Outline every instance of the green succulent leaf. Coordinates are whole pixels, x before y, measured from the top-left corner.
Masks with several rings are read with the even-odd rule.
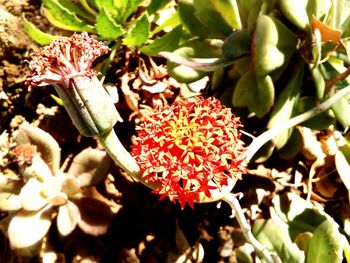
[[[193,41],[188,43],[184,46],[172,52],[182,58],[213,58],[220,56],[220,50],[219,50],[208,43],[197,41]],[[185,83],[190,83],[199,80],[209,73],[207,73],[199,69],[193,68],[187,65],[182,64],[174,63],[168,60],[167,65],[169,75],[174,78],[180,82]]]
[[[250,47],[251,39],[249,32],[245,30],[240,30],[238,31],[234,31],[229,37],[225,39],[222,49],[222,57],[219,59],[222,61],[232,61],[240,58],[244,56],[249,55],[251,51]]]
[[[265,247],[271,251],[275,251],[279,256],[282,262],[295,263],[303,263],[305,258],[304,252],[299,249],[295,243],[293,243],[288,233],[288,228],[280,225],[271,219],[266,220],[264,219],[257,219],[254,224],[252,231],[254,235]]]
[[[300,96],[302,83],[304,74],[304,63],[302,62],[296,65],[294,69],[291,73],[291,78],[287,84],[277,98],[272,111],[270,119],[267,126],[268,129],[271,129],[277,126],[281,125],[281,123],[288,121],[295,113],[297,104]],[[276,144],[277,149],[281,149],[287,142],[293,130],[293,128],[284,131],[279,134],[277,139]]]
[[[50,208],[48,209],[43,209],[37,212],[20,211],[14,216],[9,225],[8,230],[8,234],[11,246],[14,248],[26,248],[31,246],[39,242],[47,233],[51,225],[51,217],[52,209]]]
[[[177,11],[184,27],[194,36],[197,36],[201,38],[216,38],[221,36],[219,33],[214,30],[208,28],[203,24],[201,23],[197,17],[193,15],[195,11],[195,9],[193,5],[193,0],[180,0],[178,4]]]
[[[295,53],[298,40],[295,34],[291,31],[279,20],[265,15],[260,15],[257,20],[256,25],[256,29],[253,38],[253,47],[252,51],[254,67],[256,74],[260,76],[266,75],[278,69],[288,62],[291,56]]]
[[[337,263],[341,263],[343,259],[343,254],[344,246],[346,242],[345,237],[341,235],[338,229],[338,225],[332,220],[326,220],[318,226],[314,232],[313,238],[311,240],[309,246],[306,263],[315,263],[322,262]]]
[[[279,0],[278,3],[281,10],[284,15],[295,25],[301,29],[305,31],[309,30],[311,22],[312,16],[314,16],[318,19],[324,19],[329,14],[332,3],[330,0],[303,0],[299,1],[289,0]]]
[[[94,16],[87,12],[85,12],[85,10],[80,8],[80,7],[73,3],[73,1],[69,0],[58,0],[59,3],[66,8],[81,17],[91,21],[94,21]]]
[[[329,110],[324,112],[323,112],[308,120],[302,123],[301,125],[309,128],[317,130],[321,130],[326,128],[335,123],[336,121],[333,115],[332,117]],[[298,101],[297,110],[298,114],[301,114],[315,107],[319,102],[315,97],[303,97]]]
[[[287,193],[288,194],[279,195],[275,196],[272,201],[273,205],[270,209],[271,217],[274,221],[279,223],[280,225],[284,225],[288,228],[290,237],[294,240],[298,234],[306,232],[314,232],[317,226],[321,224],[325,220],[327,220],[327,215],[322,213],[316,209],[311,206],[308,202],[303,199],[297,194]]]
[[[334,114],[335,117],[340,124],[345,128],[349,127],[350,125],[350,117],[349,119],[350,113],[350,105],[347,99],[343,98],[341,98],[335,103],[331,106],[331,109]]]
[[[144,0],[114,0],[114,5],[115,7],[118,11],[120,22],[121,23],[123,24],[129,17],[132,14],[136,11],[138,7],[143,1]],[[103,1],[105,0],[101,0],[99,1]]]
[[[150,15],[161,9],[167,5],[167,4],[171,2],[171,0],[152,0],[148,7],[147,6],[147,11],[149,15]]]
[[[95,16],[93,17],[97,16],[97,12],[91,7],[88,1],[89,0],[79,0],[80,3],[85,10],[93,16]]]
[[[239,107],[248,107],[249,111],[255,113],[257,117],[261,118],[269,112],[273,104],[274,98],[274,85],[270,76],[258,76],[251,71],[248,71],[240,78],[235,87],[233,95],[233,105]]]
[[[300,132],[299,133],[298,129],[293,129],[289,138],[285,145],[282,148],[278,149],[278,153],[279,157],[283,159],[288,160],[293,158],[299,153],[302,146],[302,140]]]
[[[24,15],[23,16],[23,25],[26,33],[36,42],[41,45],[47,45],[51,43],[51,41],[58,38],[57,36],[51,35],[41,31],[33,24],[26,19]]]
[[[350,189],[350,135],[348,134],[345,138],[345,143],[344,145],[340,147],[335,156],[335,163],[337,171],[345,186],[349,191]]]
[[[203,25],[205,25],[208,29],[217,31],[219,33],[223,36],[227,36],[231,34],[233,29],[241,29],[241,23],[237,5],[236,1],[220,0],[193,0],[194,14]]]
[[[160,52],[164,51],[168,51],[170,52],[174,50],[179,47],[179,42],[182,36],[182,26],[178,26],[163,36],[155,39],[151,43],[140,48],[140,51],[146,55],[151,56],[155,56],[159,55]]]
[[[43,3],[46,8],[44,8],[44,13],[47,18],[50,22],[50,23],[59,28],[72,31],[84,31],[93,32],[94,27],[88,24],[82,20],[72,11],[65,7],[57,0],[42,0]]]
[[[150,31],[150,25],[147,13],[145,13],[140,17],[138,18],[135,25],[132,29],[125,37],[123,40],[123,43],[128,46],[139,46],[145,42],[147,41]]]
[[[95,0],[95,3],[98,9],[101,11],[102,8],[106,8],[104,9],[116,19],[118,23],[122,24],[125,21],[122,21],[120,17],[119,12],[114,3],[114,0]]]
[[[101,36],[106,38],[110,38],[114,39],[124,34],[124,31],[122,26],[117,24],[113,19],[112,17],[105,8],[106,7],[102,7],[97,17],[95,26],[96,26],[97,33]]]

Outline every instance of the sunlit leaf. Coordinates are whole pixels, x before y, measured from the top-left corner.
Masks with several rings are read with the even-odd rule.
[[[151,44],[146,45],[141,48],[140,49],[141,52],[149,56],[156,56],[162,51],[172,51],[176,49],[177,48],[182,35],[182,28],[183,27],[179,26],[172,30],[168,33],[161,37],[157,38],[150,43]]]
[[[304,263],[304,259],[305,257],[304,252],[299,249],[295,243],[293,243],[288,233],[288,228],[280,225],[275,222],[271,219],[266,220],[264,219],[256,219],[252,231],[255,237],[268,249],[277,253],[283,262],[298,263]]]
[[[47,45],[51,43],[51,41],[58,38],[58,36],[51,35],[41,31],[33,24],[26,19],[24,15],[23,16],[23,25],[26,32],[34,41],[41,45]]]
[[[252,71],[248,71],[240,78],[235,87],[232,101],[234,106],[241,107],[248,107],[250,112],[255,113],[258,117],[262,117],[269,112],[273,104],[274,98],[274,85],[270,76],[264,76],[260,77],[255,75]]]
[[[10,192],[0,192],[0,210],[3,211],[13,211],[18,210],[22,208],[22,204],[20,199],[19,196]]]
[[[47,233],[51,225],[51,216],[52,208],[48,209],[44,209],[37,212],[20,211],[16,215],[11,221],[8,228],[8,234],[11,246],[15,248],[25,248],[33,245],[40,241]]]
[[[123,27],[120,25],[116,24],[116,23],[108,12],[105,8],[106,7],[102,7],[96,20],[96,29],[99,35],[103,37],[109,38],[113,38],[114,39],[120,36],[124,33]]]
[[[76,14],[62,5],[60,4],[58,0],[43,0],[44,6],[47,8],[44,8],[44,13],[47,18],[50,22],[52,24],[57,27],[68,30],[75,31],[85,31],[92,32],[93,30],[93,26],[87,24],[82,20],[78,18]]]
[[[260,76],[267,75],[281,67],[288,62],[291,56],[295,53],[298,40],[295,34],[290,30],[279,20],[266,15],[260,15],[256,22],[256,29],[253,36],[253,47],[252,52],[254,65],[253,65],[255,72]]]
[[[340,177],[346,188],[350,191],[350,145],[349,136],[345,136],[345,143],[343,146],[339,147],[339,151],[336,153],[335,158],[335,163],[337,171]]]
[[[317,263],[321,262],[336,263],[341,263],[343,259],[343,249],[346,241],[344,236],[339,233],[338,226],[334,221],[326,220],[318,226],[315,231],[313,237],[310,242],[307,257],[306,263]]]
[[[41,192],[43,189],[43,184],[36,179],[34,178],[30,178],[29,180],[21,190],[20,195],[22,205],[25,210],[33,211],[38,210],[44,206],[48,203],[47,197],[43,196]]]
[[[94,16],[86,12],[75,4],[70,0],[58,0],[59,3],[63,6],[69,10],[73,12],[81,17],[82,17],[88,20],[92,21],[94,20]]]
[[[57,226],[58,230],[61,235],[65,236],[69,234],[74,230],[78,223],[80,219],[80,213],[78,208],[74,203],[68,202],[68,203],[59,207],[57,218]]]
[[[171,0],[152,0],[148,7],[147,6],[147,11],[150,15],[154,13],[160,9],[161,9],[166,6],[170,1],[171,3]]]
[[[267,127],[269,129],[276,127],[289,120],[296,112],[296,107],[300,96],[302,83],[304,74],[304,62],[296,64],[296,65],[291,73],[291,78],[287,84],[278,96],[275,102]],[[281,148],[287,143],[293,129],[287,129],[279,134],[276,143],[277,150]]]
[[[132,14],[136,11],[138,7],[143,1],[144,0],[114,0],[114,5],[118,12],[121,24],[122,23],[124,23],[129,17]],[[106,0],[102,0],[104,1]]]
[[[138,46],[144,43],[148,39],[150,27],[150,23],[149,22],[147,13],[143,15],[137,20],[135,25],[129,33],[124,37],[123,42],[125,45],[132,46]]]

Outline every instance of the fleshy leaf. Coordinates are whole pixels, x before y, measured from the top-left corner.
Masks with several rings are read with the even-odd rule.
[[[14,248],[25,248],[33,245],[40,241],[47,233],[51,225],[51,215],[52,209],[50,208],[36,212],[20,211],[11,221],[8,228],[8,234],[11,246]]]
[[[41,45],[47,45],[51,43],[51,41],[58,38],[57,36],[52,35],[45,33],[40,30],[33,24],[26,19],[24,15],[23,16],[23,25],[26,33],[36,42]]]
[[[292,242],[290,236],[289,236],[287,227],[283,227],[271,219],[266,220],[264,219],[259,219],[255,221],[252,231],[255,237],[268,249],[276,252],[279,256],[282,262],[288,262],[303,263],[305,257],[304,252],[299,249],[296,244]]]
[[[59,3],[64,7],[73,12],[81,17],[82,17],[88,20],[93,21],[94,19],[94,17],[90,14],[86,12],[85,11],[85,10],[80,8],[80,7],[73,3],[73,1],[69,0],[58,0]]]
[[[308,127],[312,129],[321,130],[326,128],[335,123],[335,121],[334,117],[329,114],[329,111],[325,111],[310,119],[302,123],[302,126]],[[313,97],[304,97],[300,99],[299,99],[297,107],[297,115],[307,111],[318,105],[319,101]]]
[[[194,41],[188,43],[184,46],[178,49],[173,52],[174,54],[184,58],[206,59],[205,58],[214,59],[220,56],[220,50],[214,47],[207,43]],[[198,80],[204,77],[207,73],[203,71],[196,69],[183,64],[174,63],[168,60],[167,64],[168,70],[168,74],[180,82],[186,83],[190,83]]]
[[[320,262],[337,263],[341,263],[343,259],[343,252],[344,246],[346,242],[345,237],[341,235],[338,229],[338,225],[332,220],[326,220],[318,226],[315,231],[313,237],[310,242],[307,257],[306,263],[316,263]]]
[[[345,139],[345,143],[343,146],[339,147],[339,151],[336,153],[335,158],[335,163],[337,171],[346,188],[350,191],[350,144],[348,136]]]
[[[80,213],[78,208],[74,203],[68,202],[68,203],[64,205],[59,207],[57,218],[57,226],[58,230],[61,235],[66,236],[68,235],[74,230],[78,223],[80,219]]]
[[[22,144],[29,143],[35,145],[40,153],[42,158],[52,171],[52,174],[56,174],[58,172],[60,163],[60,148],[56,140],[48,133],[37,127],[35,127],[27,123],[23,123],[20,127],[19,132],[16,136],[16,140],[18,144]]]
[[[257,75],[262,76],[269,74],[281,67],[287,62],[296,50],[298,39],[294,33],[285,26],[282,22],[275,18],[270,17],[266,15],[260,15],[257,20],[256,25],[256,29],[253,36],[252,53],[253,57],[254,69]]]
[[[0,192],[0,210],[3,211],[13,211],[21,209],[22,207],[21,198],[20,200],[19,196],[9,192]]]
[[[123,35],[124,31],[121,25],[117,24],[113,19],[112,17],[105,8],[106,7],[102,7],[97,17],[95,26],[96,26],[97,33],[103,37],[109,38],[113,38],[114,39],[122,35]]]
[[[347,99],[343,98],[341,98],[336,102],[338,103],[334,103],[331,107],[332,112],[334,113],[335,117],[344,128],[346,128],[350,126],[350,117],[349,119],[350,113],[350,105]]]
[[[21,202],[24,209],[30,211],[35,211],[40,209],[45,206],[48,202],[47,198],[42,195],[41,192],[43,188],[43,184],[36,179],[34,178],[30,178],[29,180],[22,189],[20,193]]]
[[[160,9],[161,9],[166,6],[170,1],[171,3],[171,0],[152,0],[148,7],[147,6],[147,11],[150,15],[154,13]]]
[[[144,43],[148,38],[149,34],[150,26],[147,13],[146,13],[139,18],[138,19],[134,27],[125,37],[123,40],[123,44],[130,46],[138,46]]]
[[[161,37],[157,38],[151,43],[140,48],[140,51],[145,54],[149,56],[157,56],[160,52],[165,51],[172,51],[176,49],[181,38],[182,34],[182,26],[178,26],[172,30],[168,33]]]
[[[204,25],[199,21],[197,17],[193,15],[195,10],[193,4],[193,0],[180,0],[178,4],[177,11],[184,27],[193,35],[202,38],[215,38],[219,37],[219,33],[214,30],[210,30]]]
[[[230,35],[234,28],[239,29],[241,28],[240,20],[237,8],[233,7],[232,3],[237,1],[231,1],[223,0],[219,1],[205,0],[193,0],[194,16],[204,25],[211,31],[215,31],[221,35],[221,38]]]
[[[127,20],[130,15],[136,11],[138,7],[143,1],[144,0],[120,0],[116,1],[113,1],[115,7],[118,11],[120,22],[123,23]],[[104,1],[106,0],[102,0]]]
[[[111,163],[109,156],[103,151],[91,148],[87,148],[81,152],[74,158],[72,163],[67,173],[74,175],[79,178],[80,184],[81,187],[95,185],[104,180],[108,173]]]
[[[254,112],[258,117],[262,117],[269,112],[273,104],[274,98],[274,86],[272,80],[270,76],[264,76],[260,77],[255,75],[252,71],[248,71],[240,78],[236,85],[233,95],[233,104],[238,107],[248,107],[250,112]]]
[[[281,123],[288,121],[294,115],[296,110],[296,106],[300,96],[301,88],[302,83],[304,74],[304,63],[302,62],[297,64],[291,74],[291,78],[287,84],[277,98],[272,111],[270,119],[267,126],[268,129],[271,129],[277,126],[281,125]],[[287,142],[291,134],[293,128],[284,131],[279,134],[277,139],[276,144],[277,149],[281,149]]]
[[[87,24],[82,20],[77,17],[75,13],[65,7],[61,4],[60,4],[58,0],[43,0],[44,6],[47,8],[44,8],[44,13],[46,17],[50,22],[50,23],[59,28],[72,31],[84,31],[93,32],[93,26]]]

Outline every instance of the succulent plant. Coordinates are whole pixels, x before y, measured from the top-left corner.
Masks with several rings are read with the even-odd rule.
[[[11,197],[7,200],[1,197],[0,207],[4,211],[9,211],[11,216],[7,232],[12,248],[25,248],[33,246],[42,240],[50,228],[53,219],[57,216],[57,225],[59,233],[64,236],[68,235],[78,226],[83,232],[93,235],[100,235],[106,232],[111,219],[112,213],[107,201],[94,187],[107,176],[111,162],[105,152],[97,149],[87,148],[74,157],[68,171],[60,170],[60,149],[56,141],[48,133],[38,128],[25,123],[20,126],[15,138],[17,145],[11,152],[14,161],[19,165],[20,177],[17,181],[12,181],[8,178],[1,177],[1,180],[8,182],[3,184],[2,189]]]

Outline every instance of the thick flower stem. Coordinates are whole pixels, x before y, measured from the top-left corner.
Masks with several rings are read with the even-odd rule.
[[[115,163],[125,171],[136,180],[139,181],[148,187],[154,189],[159,186],[154,184],[148,183],[143,179],[141,174],[139,165],[137,164],[135,160],[130,154],[124,147],[117,136],[114,130],[112,128],[109,132],[102,134],[96,136],[101,144],[112,159]]]
[[[247,149],[246,156],[247,160],[251,160],[258,150],[267,142],[271,140],[275,137],[281,132],[287,129],[295,126],[310,119],[323,112],[332,106],[336,102],[341,98],[350,93],[350,86],[342,89],[338,91],[332,96],[326,100],[322,103],[311,109],[289,120],[282,124],[263,133],[259,136],[254,139]]]
[[[237,198],[236,198],[235,194],[231,193],[228,193],[222,200],[229,204],[232,209],[232,212],[235,216],[240,226],[247,241],[254,247],[255,251],[259,257],[264,259],[266,263],[274,263],[276,262],[272,257],[268,250],[255,238],[251,231],[251,228],[244,215],[244,213]]]

